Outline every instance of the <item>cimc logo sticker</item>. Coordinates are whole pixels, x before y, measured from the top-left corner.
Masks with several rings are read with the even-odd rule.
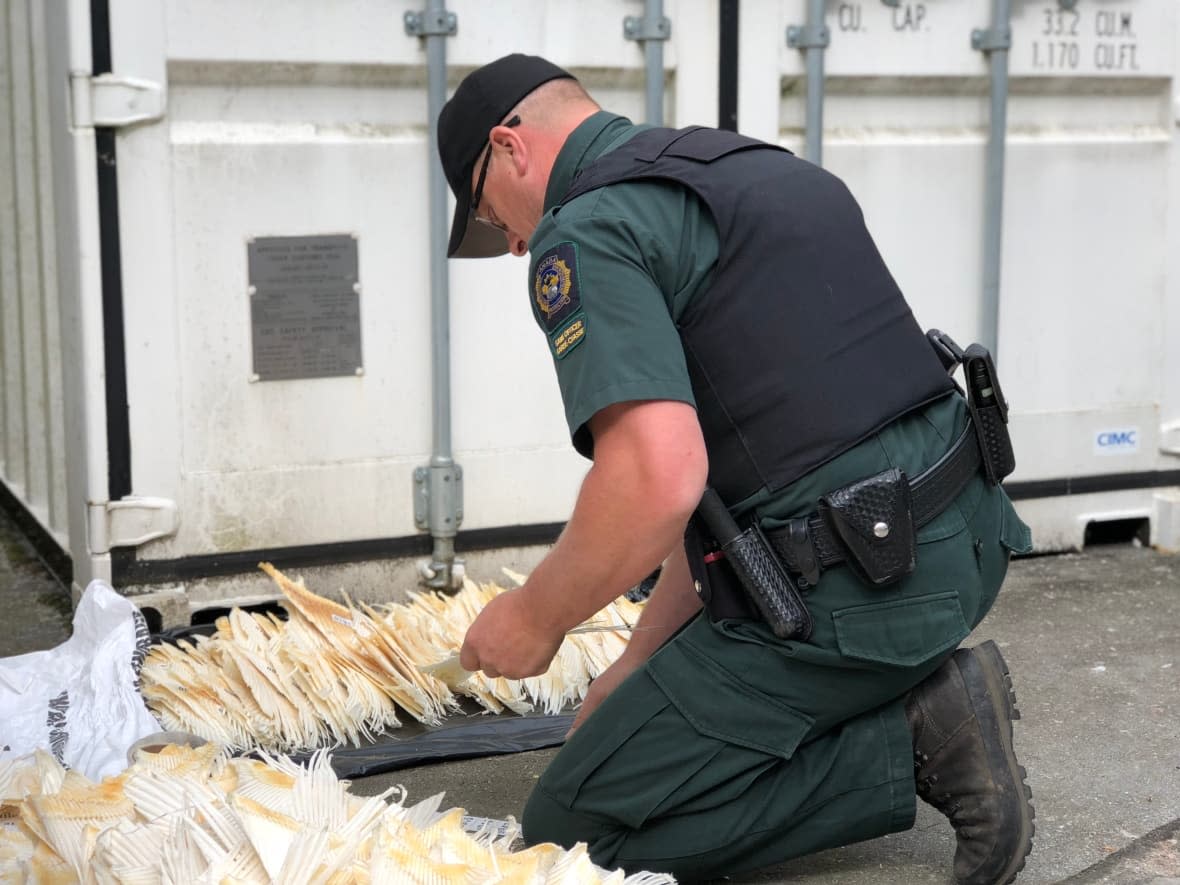
[[[1094,438],[1094,453],[1100,455],[1117,455],[1138,453],[1139,449],[1139,427],[1125,427],[1098,431]]]

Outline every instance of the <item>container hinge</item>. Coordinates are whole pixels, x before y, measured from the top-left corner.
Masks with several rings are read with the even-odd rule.
[[[651,41],[666,41],[670,39],[672,26],[669,17],[661,16],[653,22],[646,16],[625,16],[624,21],[624,39],[642,42]]]
[[[428,9],[421,12],[407,11],[404,16],[405,33],[409,36],[421,37],[440,36],[455,36],[457,32],[457,14],[444,10],[439,10]]]
[[[826,49],[830,44],[830,32],[826,24],[820,23],[813,25],[792,25],[787,28],[786,36],[788,47],[796,49]]]
[[[112,74],[91,75],[75,72],[70,75],[71,121],[74,128],[117,128],[162,119],[165,114],[165,93],[162,85],[158,82]]]
[[[463,519],[463,492],[462,469],[458,464],[450,464],[416,468],[414,472],[414,517],[416,527],[420,530],[429,530],[441,536],[453,536]]]
[[[91,553],[97,554],[106,553],[117,547],[137,547],[152,540],[172,535],[176,532],[179,523],[177,505],[173,500],[163,498],[130,496],[116,501],[89,504],[89,545]]]
[[[1005,51],[1010,49],[1012,44],[1011,28],[1006,26],[983,29],[973,29],[971,36],[971,44],[973,49],[987,53],[995,51]]]

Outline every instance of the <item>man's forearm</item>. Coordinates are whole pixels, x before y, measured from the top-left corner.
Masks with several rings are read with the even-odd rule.
[[[676,548],[682,546],[684,526],[699,501],[707,470],[707,459],[693,407],[676,402],[623,403],[600,411],[591,422],[595,440],[595,462],[585,478],[568,525],[548,556],[538,565],[521,591],[539,628],[563,632],[589,617],[651,573]]]
[[[553,628],[564,632],[586,619],[648,576],[674,547],[681,547],[685,517],[680,512],[671,512],[644,497],[633,485],[629,490],[618,479],[602,475],[597,466],[588,473],[570,521],[549,555],[537,566],[523,589],[537,608],[537,614],[547,620]]]

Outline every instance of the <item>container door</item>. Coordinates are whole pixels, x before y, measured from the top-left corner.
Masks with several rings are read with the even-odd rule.
[[[303,562],[380,558],[430,549],[414,520],[414,472],[431,454],[430,299],[427,210],[426,78],[424,42],[406,33],[404,17],[422,4],[368,0],[165,0],[99,0],[108,12],[112,71],[151,85],[163,114],[115,130],[119,287],[126,375],[124,435],[111,437],[110,457],[127,482],[111,500],[125,499],[122,532],[143,528],[135,547],[115,544],[115,578],[122,585],[184,580],[253,567],[262,554]],[[525,292],[525,259],[450,263],[453,442],[464,479],[462,531],[488,533],[542,527],[551,539],[568,514],[587,465],[571,451],[547,346],[535,327]],[[623,18],[636,13],[635,3],[484,2],[450,2],[459,27],[447,46],[451,87],[471,68],[512,51],[543,53],[580,75],[607,106],[643,119],[643,50],[624,35]],[[671,72],[687,46],[701,59],[716,58],[715,3],[667,4],[675,35],[664,51]],[[695,67],[682,92],[671,73],[667,119],[716,119],[716,66]]]
[[[48,103],[50,87],[45,4],[28,0],[1,0],[0,5],[0,215],[0,441],[0,491],[31,516],[31,523],[51,544],[65,548],[69,542],[66,501],[64,412],[53,194],[54,160],[49,148],[51,127]]]

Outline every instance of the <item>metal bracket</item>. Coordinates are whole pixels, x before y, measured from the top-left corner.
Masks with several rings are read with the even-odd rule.
[[[444,10],[427,10],[422,12],[408,11],[404,14],[405,33],[409,36],[421,37],[440,36],[455,36],[457,32],[457,14]]]
[[[445,593],[452,593],[462,588],[466,576],[464,559],[456,558],[450,563],[449,578],[447,572],[446,563],[419,561],[417,567],[420,583],[432,589],[439,590]]]
[[[420,530],[438,529],[456,531],[463,518],[462,506],[463,496],[462,468],[456,464],[445,466],[417,467],[414,472],[414,518],[416,527]],[[447,525],[452,521],[450,513],[454,512],[454,525]]]
[[[1012,44],[1011,27],[1005,26],[1000,28],[974,29],[971,36],[971,44],[973,49],[987,53],[994,51],[1009,50]]]
[[[830,45],[830,32],[826,24],[821,23],[817,25],[793,25],[788,27],[786,33],[787,45],[792,48],[801,50],[814,48],[823,49]]]
[[[96,76],[76,72],[70,74],[71,123],[74,128],[115,128],[162,119],[165,114],[165,94],[162,85],[157,82],[107,73]]]
[[[116,547],[137,547],[154,539],[175,535],[179,522],[176,502],[169,499],[150,497],[129,496],[119,500],[89,505],[89,535],[88,540],[91,553],[98,554],[106,553]]]
[[[642,42],[649,41],[666,41],[670,39],[671,33],[671,20],[664,15],[650,27],[647,16],[626,16],[624,20],[624,35],[625,39]]]

